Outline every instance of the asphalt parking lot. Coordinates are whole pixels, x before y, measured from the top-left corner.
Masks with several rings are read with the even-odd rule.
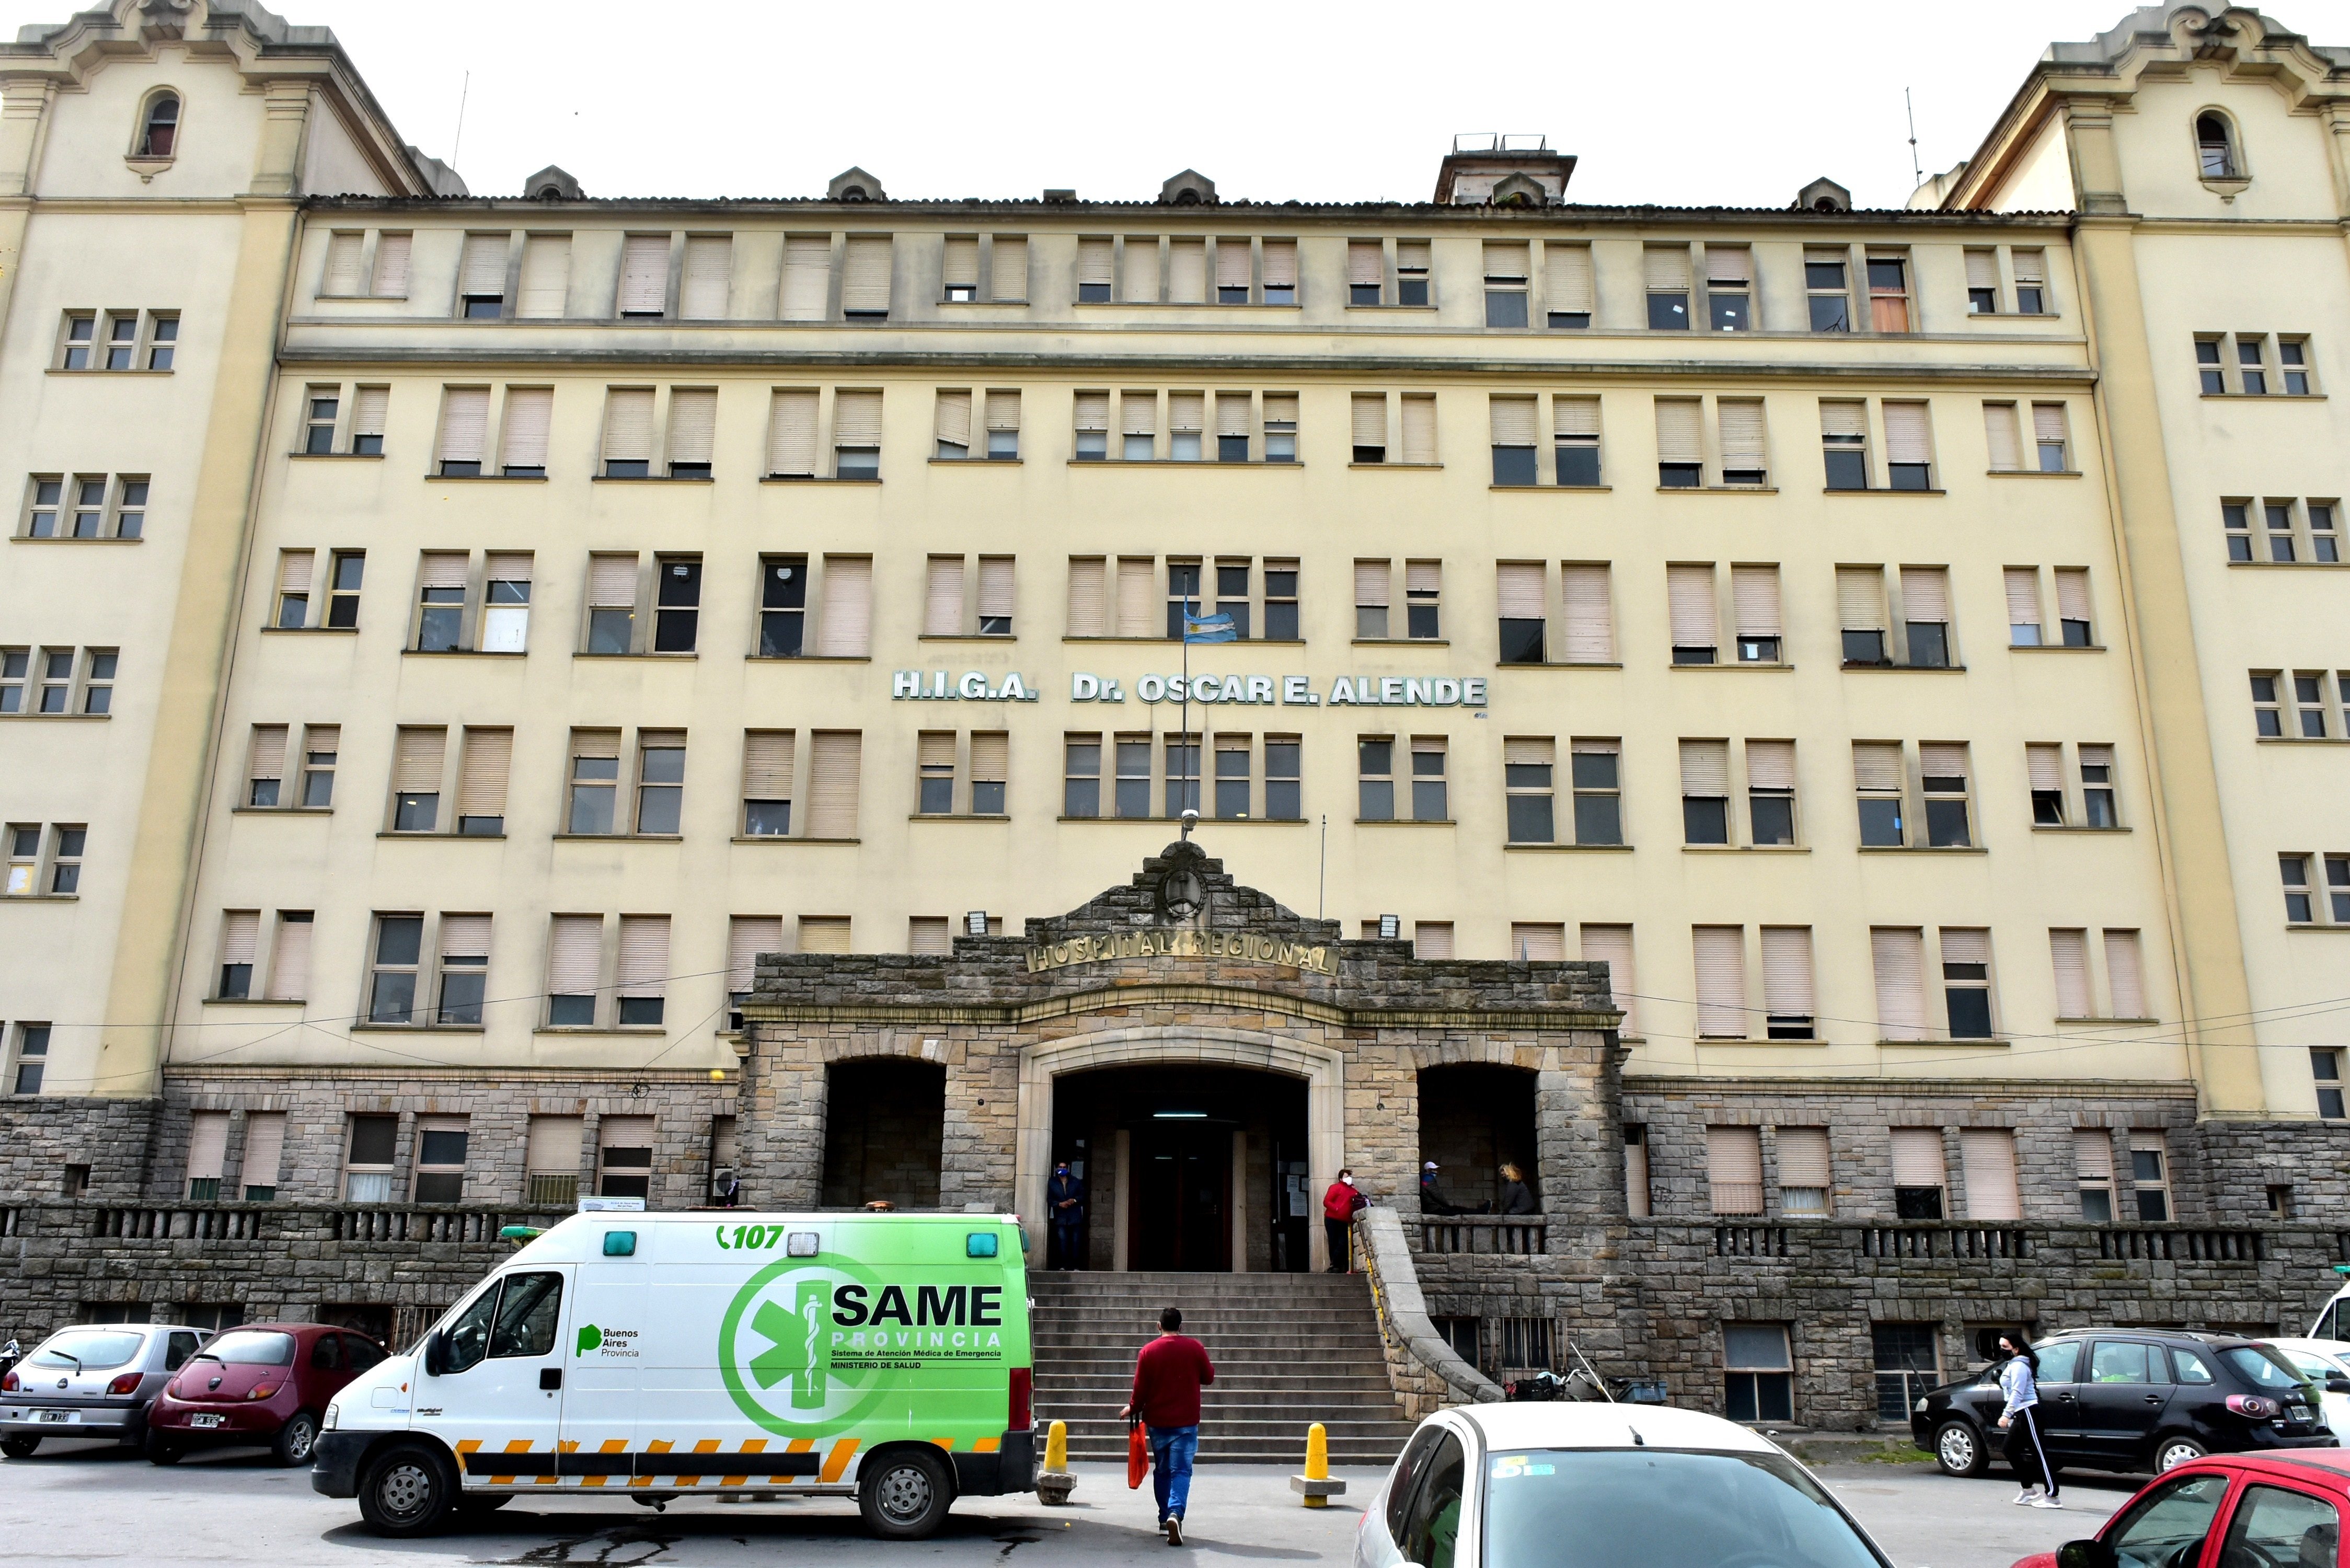
[[[908,1546],[870,1540],[846,1500],[737,1505],[693,1500],[658,1514],[635,1505],[514,1503],[476,1528],[414,1542],[385,1542],[359,1526],[355,1504],[316,1495],[306,1470],[277,1469],[255,1450],[226,1450],[160,1469],[131,1454],[85,1444],[54,1443],[31,1459],[0,1462],[0,1563],[107,1563],[238,1565],[472,1565],[598,1564],[598,1568],[698,1568],[785,1562],[879,1568],[913,1563],[1165,1563],[1173,1552],[1154,1532],[1149,1492],[1130,1493],[1112,1467],[1081,1466],[1074,1507],[1048,1509],[1025,1497],[959,1503],[944,1532],[929,1542]],[[2136,1488],[2134,1480],[2067,1479],[2066,1513],[2010,1507],[2015,1485],[2001,1472],[1977,1481],[1950,1480],[1926,1465],[1827,1464],[1818,1471],[1884,1546],[1897,1568],[2006,1568],[2022,1556],[2091,1532]],[[1360,1504],[1379,1481],[1378,1471],[1341,1471],[1350,1494],[1322,1511],[1299,1508],[1282,1468],[1212,1466],[1197,1472],[1185,1552],[1201,1560],[1300,1564],[1348,1563]]]

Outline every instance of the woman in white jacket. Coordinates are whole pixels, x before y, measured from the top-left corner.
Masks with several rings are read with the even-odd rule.
[[[2048,1509],[2061,1509],[2055,1471],[2046,1454],[2041,1424],[2036,1386],[2037,1358],[2023,1333],[2002,1334],[1998,1345],[2006,1358],[1999,1370],[1999,1381],[2005,1403],[1998,1426],[2006,1432],[2005,1457],[2022,1484],[2015,1503]]]

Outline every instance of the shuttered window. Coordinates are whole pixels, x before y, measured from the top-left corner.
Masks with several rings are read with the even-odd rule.
[[[1710,285],[1716,286],[1739,287],[1745,286],[1752,276],[1750,248],[1746,246],[1708,244],[1704,250],[1706,275]]]
[[[938,457],[947,459],[962,458],[967,455],[971,439],[972,395],[968,389],[941,389],[937,394],[936,415],[936,438],[939,444]]]
[[[1775,566],[1732,566],[1731,572],[1732,604],[1737,634],[1742,637],[1778,637],[1783,635],[1779,571]]]
[[[813,477],[816,470],[818,393],[816,389],[778,389],[773,393],[767,444],[767,474],[781,477]]]
[[[2037,567],[2010,567],[2003,570],[2003,586],[2012,631],[2011,641],[2015,646],[2036,646],[2042,641],[2041,630],[2042,623]],[[2019,628],[2029,628],[2029,635],[2018,635]]]
[[[831,246],[829,237],[819,235],[795,235],[787,237],[780,296],[780,316],[785,321],[820,321],[827,316]]]
[[[379,234],[371,294],[379,297],[404,298],[409,289],[412,235],[405,233]]]
[[[1865,792],[1898,792],[1903,787],[1902,748],[1898,742],[1855,742],[1852,746],[1856,787]]]
[[[509,235],[504,233],[473,233],[464,235],[460,265],[460,296],[500,299],[504,295],[507,254],[510,247]],[[460,314],[463,313],[464,300],[460,300]]]
[[[1964,1128],[1960,1135],[1968,1216],[1975,1220],[2005,1221],[2022,1220],[2013,1135],[2004,1128]]]
[[[667,234],[629,234],[624,239],[619,289],[619,314],[622,316],[660,316],[665,311],[671,242]]]
[[[1227,236],[1216,240],[1214,267],[1220,296],[1222,290],[1235,288],[1246,290],[1252,284],[1253,257],[1250,241],[1246,238]]]
[[[1939,567],[1905,567],[1901,571],[1901,586],[1905,621],[1948,624],[1951,618],[1947,569]]]
[[[1894,1184],[1897,1188],[1941,1189],[1947,1185],[1947,1169],[1943,1138],[1939,1127],[1898,1127],[1890,1129],[1891,1158]]]
[[[1382,560],[1357,560],[1355,564],[1355,602],[1357,607],[1371,607],[1385,611],[1391,604],[1392,571],[1390,561]]]
[[[1529,276],[1529,247],[1524,242],[1489,242],[1483,244],[1483,275],[1489,283],[1521,283]]]
[[[2119,1019],[2137,1019],[2148,1016],[2145,988],[2139,931],[2107,929],[2103,936],[2113,1016]]]
[[[664,996],[669,968],[670,919],[666,916],[624,916],[620,918],[616,990],[622,998]]]
[[[679,389],[671,392],[669,437],[671,467],[690,466],[706,470],[712,461],[717,392],[713,389]]]
[[[1701,403],[1696,399],[1656,399],[1655,412],[1659,463],[1700,463],[1702,460]]]
[[[363,234],[359,232],[336,232],[330,236],[326,271],[321,294],[332,296],[355,296],[361,293]]]
[[[1387,444],[1387,399],[1385,394],[1357,394],[1351,400],[1351,431],[1356,462],[1382,461]]]
[[[591,607],[630,607],[635,604],[638,579],[637,558],[634,555],[602,555],[591,557],[589,581],[589,601]]]
[[[1827,1129],[1820,1127],[1783,1127],[1776,1128],[1775,1138],[1779,1181],[1783,1193],[1794,1190],[1820,1193],[1822,1200],[1833,1184],[1831,1154]],[[1824,1200],[1810,1208],[1787,1200],[1783,1206],[1791,1212],[1825,1212]]]
[[[2049,935],[2058,1017],[2072,1019],[2086,1018],[2095,1015],[2088,968],[2086,932],[2080,929],[2051,929]]]
[[[854,316],[885,316],[890,307],[892,244],[890,235],[850,235],[847,241],[843,265],[842,306],[845,315]]]
[[[1121,299],[1128,303],[1157,303],[1159,296],[1159,244],[1156,235],[1128,235],[1126,240],[1122,256],[1124,275]]]
[[[1882,571],[1879,567],[1836,567],[1837,601],[1841,626],[1844,630],[1877,630],[1884,627]]]
[[[1169,397],[1169,431],[1176,434],[1199,434],[1202,432],[1205,420],[1206,398],[1202,392],[1170,392]]]
[[[1546,613],[1544,569],[1539,564],[1521,563],[1502,563],[1498,569],[1500,615],[1503,618],[1538,620],[1544,618]]]
[[[2020,285],[2040,285],[2043,280],[2043,253],[2039,249],[2016,248],[2011,251],[2011,265],[2015,281]]]
[[[2082,568],[2060,568],[2054,573],[2060,619],[2068,622],[2079,622],[2085,627],[2091,621],[2091,605],[2086,570]]]
[[[1154,558],[1124,556],[1118,560],[1118,636],[1134,638],[1154,636],[1154,622],[1159,603]]]
[[[1295,241],[1283,239],[1266,239],[1262,244],[1262,268],[1263,283],[1270,299],[1274,290],[1290,290],[1293,296],[1298,281]]]
[[[2082,1128],[2074,1130],[2073,1137],[2077,1179],[2084,1185],[2109,1184],[2113,1178],[2113,1139],[2109,1131],[2103,1128]]]
[[[1690,286],[1690,255],[1687,244],[1648,245],[1643,255],[1647,291],[1653,293],[1686,293]]]
[[[1414,926],[1413,940],[1415,958],[1423,961],[1450,960],[1455,956],[1453,924],[1449,921],[1417,921]]]
[[[811,768],[807,836],[817,839],[848,839],[857,836],[861,754],[861,732],[850,731],[817,731],[811,737]]]
[[[1544,244],[1545,307],[1549,312],[1589,315],[1596,307],[1589,245],[1555,243]]]
[[[250,966],[255,963],[258,946],[259,915],[256,910],[226,911],[224,918],[221,945],[221,961],[224,966],[234,965]]]
[[[1752,475],[1754,483],[1767,469],[1766,437],[1763,403],[1761,400],[1722,399],[1718,401],[1721,461],[1726,482],[1734,474]]]
[[[268,1201],[275,1198],[280,1177],[287,1115],[284,1112],[248,1112],[245,1118],[245,1141],[240,1173],[242,1195],[245,1201]]]
[[[437,794],[442,780],[447,732],[443,728],[403,727],[398,730],[394,770],[394,789],[400,794]]]
[[[249,779],[255,783],[278,783],[284,777],[288,726],[257,724],[253,727],[251,738],[251,758],[248,773]],[[250,800],[249,805],[266,804],[256,800]]]
[[[1921,776],[1929,780],[1953,781],[1961,788],[1968,776],[1968,746],[1963,743],[1928,743],[1919,746]],[[1949,786],[1929,784],[1929,788]]]
[[[548,994],[560,997],[591,996],[596,992],[601,970],[603,917],[581,915],[556,915],[552,918],[550,932]]]
[[[1535,444],[1536,419],[1535,400],[1530,397],[1492,396],[1490,400],[1492,441],[1494,446],[1531,447]]]
[[[1006,431],[1016,432],[1020,426],[1020,392],[1015,389],[993,389],[985,393],[984,409],[985,429],[991,432]],[[995,451],[995,443],[991,442],[991,452]]]
[[[360,446],[361,438],[373,437],[380,442],[384,431],[388,405],[389,389],[384,387],[359,387],[356,391],[351,429],[355,450],[363,450]]]
[[[680,298],[680,317],[685,319],[725,319],[729,314],[732,268],[732,235],[694,234],[687,236],[684,248],[684,263]]]
[[[882,394],[879,390],[844,391],[836,393],[834,415],[834,444],[837,449],[876,449],[880,445]]]
[[[1716,643],[1715,569],[1710,565],[1676,565],[1668,566],[1668,589],[1671,642],[1675,649],[1711,649]]]
[[[1750,791],[1792,791],[1795,787],[1794,742],[1791,741],[1767,740],[1750,740],[1746,744],[1748,784]]]
[[[2000,286],[1996,251],[1991,250],[1969,248],[1964,254],[1967,283],[1969,289],[1990,289],[1995,291]]]
[[[1107,288],[1113,281],[1113,243],[1108,237],[1087,237],[1079,239],[1077,274],[1080,288],[1090,286]]]
[[[991,297],[997,303],[1025,303],[1029,293],[1027,241],[1024,237],[998,234],[993,241],[991,262]]]
[[[2015,403],[1988,403],[1983,404],[1990,469],[2008,472],[2023,468],[2018,411]]]
[[[1521,961],[1563,961],[1565,956],[1564,925],[1555,922],[1513,922],[1511,929],[1511,957]]]
[[[1706,1130],[1708,1174],[1711,1211],[1718,1214],[1761,1214],[1763,1210],[1762,1168],[1759,1128],[1743,1127],[1709,1127]]]
[[[1610,567],[1604,564],[1568,564],[1562,568],[1565,623],[1562,657],[1568,663],[1603,663],[1614,660]]]
[[[615,389],[608,390],[602,452],[606,462],[649,462],[652,456],[654,391],[650,389]]]
[[[1866,404],[1858,401],[1837,401],[1823,400],[1820,406],[1823,436],[1865,440],[1867,427]]]
[[[656,1119],[649,1116],[606,1116],[599,1117],[598,1140],[599,1155],[608,1151],[649,1151],[655,1139]]]
[[[1916,928],[1873,928],[1870,934],[1880,1037],[1897,1042],[1924,1038],[1922,933]]]
[[[484,460],[490,398],[488,388],[450,388],[445,390],[442,421],[437,455],[441,463],[478,463]]]
[[[1107,432],[1109,420],[1109,395],[1106,392],[1080,392],[1075,396],[1073,428],[1079,433]]]
[[[1584,924],[1579,932],[1582,960],[1607,964],[1613,1003],[1624,1015],[1618,1031],[1622,1036],[1637,1036],[1638,1033],[1635,1013],[1637,987],[1633,965],[1633,935],[1631,926]]]
[[[1681,740],[1679,743],[1682,794],[1686,796],[1714,798],[1726,797],[1729,792],[1729,759],[1727,740]]]
[[[1697,1032],[1700,1038],[1743,1038],[1747,1036],[1743,928],[1735,926],[1700,926],[1692,929],[1697,992]]]
[[[504,817],[514,736],[511,729],[468,727],[464,732],[464,744],[461,763],[458,811],[462,826],[465,819],[501,820]]]
[[[1014,613],[1015,580],[1014,556],[981,556],[979,563],[977,610],[982,633],[1008,636]]]
[[[972,809],[975,815],[998,814],[1003,808],[1001,786],[992,792],[994,798],[991,802],[987,784],[1002,785],[1008,778],[1008,736],[1007,732],[973,731],[970,738],[970,777],[973,790]]]
[[[1883,406],[1888,462],[1896,463],[1929,463],[1931,459],[1930,430],[1927,405],[1923,403],[1887,401]]]
[[[561,319],[567,313],[572,240],[569,234],[535,234],[525,237],[520,277],[516,315],[523,318]]]
[[[444,959],[486,959],[489,953],[492,927],[492,916],[451,914],[442,917],[440,928],[441,950]]]
[[[1432,465],[1438,462],[1435,397],[1424,394],[1406,394],[1401,398],[1402,449],[1401,461],[1406,463]]]
[[[869,556],[826,556],[817,643],[818,654],[828,657],[865,657],[870,652],[871,563]]]
[[[552,389],[508,389],[501,436],[502,444],[501,465],[505,472],[543,471],[546,463],[552,410]]]
[[[577,1176],[584,1146],[584,1117],[576,1116],[536,1116],[529,1118],[526,1136],[525,1164],[526,1173]],[[618,1118],[606,1117],[607,1124]]]
[[[2060,746],[2049,743],[2033,743],[2026,746],[2029,787],[2034,792],[2048,791],[2062,792],[2064,785]]]
[[[1596,440],[1599,435],[1599,403],[1597,398],[1558,396],[1553,400],[1555,433],[1562,441]]]
[[[927,636],[956,636],[963,630],[963,613],[965,558],[959,556],[931,556],[928,560],[923,633]]]
[[[1347,277],[1350,287],[1364,286],[1377,288],[1383,286],[1385,275],[1383,245],[1378,240],[1356,240],[1348,242],[1347,257]],[[1378,303],[1375,299],[1357,303]]]
[[[950,300],[971,297],[976,293],[980,273],[979,239],[975,236],[948,236],[944,242],[941,267],[941,280]]]
[[[1765,1012],[1773,1026],[1783,1021],[1810,1023],[1814,1014],[1813,949],[1811,929],[1804,927],[1763,927],[1761,933]]]
[[[1249,435],[1253,400],[1250,392],[1227,392],[1217,394],[1217,419],[1219,438],[1232,437],[1244,439]],[[1270,421],[1276,417],[1274,408],[1274,399],[1268,394],[1265,418]]]
[[[1174,303],[1204,303],[1207,298],[1207,252],[1204,239],[1177,239],[1170,242],[1169,262],[1169,299]]]
[[[198,1111],[192,1114],[186,1175],[191,1185],[190,1198],[217,1199],[222,1196],[217,1186],[224,1172],[231,1113],[224,1111]],[[193,1187],[198,1182],[209,1183],[209,1190],[199,1192]]]
[[[730,920],[728,971],[728,992],[737,997],[750,992],[755,981],[755,958],[762,953],[780,953],[785,950],[781,917],[755,917],[735,916]]]
[[[1096,637],[1107,635],[1105,585],[1107,563],[1102,557],[1070,557],[1069,567],[1066,635],[1072,637]]]
[[[792,799],[795,746],[794,731],[768,732],[745,732],[743,792],[745,800],[786,802]]]
[[[311,943],[314,923],[310,914],[281,911],[278,918],[266,993],[270,1000],[306,1000],[309,982]]]
[[[2064,405],[2061,403],[2035,403],[2033,407],[2033,430],[2038,460],[2037,467],[2043,472],[2062,472],[2071,466],[2068,452],[2068,428]]]
[[[851,951],[852,929],[850,918],[845,917],[802,916],[799,921],[799,950],[806,953],[847,953]]]

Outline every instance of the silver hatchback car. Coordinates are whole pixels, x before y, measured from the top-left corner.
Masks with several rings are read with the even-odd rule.
[[[212,1334],[207,1331],[172,1324],[122,1324],[68,1327],[52,1334],[0,1380],[0,1453],[16,1459],[32,1456],[45,1438],[107,1439],[135,1446],[143,1440],[146,1407],[170,1377]]]

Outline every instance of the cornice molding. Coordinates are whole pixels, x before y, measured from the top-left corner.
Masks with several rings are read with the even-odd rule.
[[[1565,1010],[1356,1008],[1244,986],[1194,982],[1147,982],[1057,994],[1019,1003],[948,1007],[874,1003],[826,1005],[763,1003],[753,998],[740,1009],[747,1023],[823,1024],[837,1023],[1017,1028],[1057,1019],[1149,1006],[1217,1006],[1256,1014],[1271,1013],[1337,1027],[1461,1028],[1544,1032],[1604,1032],[1616,1026],[1615,1015]]]

